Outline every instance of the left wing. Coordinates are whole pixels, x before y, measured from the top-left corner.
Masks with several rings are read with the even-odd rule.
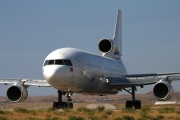
[[[46,87],[51,87],[51,85],[46,82],[48,81],[44,80],[32,79],[13,79],[9,78],[11,79],[7,78],[9,79],[0,79],[0,83],[2,83],[6,85],[8,84],[12,84],[16,85],[20,84],[24,86],[31,86]]]
[[[180,75],[180,73],[173,73],[158,74],[154,73],[156,74],[139,74],[129,75],[122,77],[106,77],[106,82],[110,87],[118,89],[122,89],[126,91],[131,94],[132,94],[132,103],[135,104],[135,96],[136,86],[140,86],[142,88],[144,85],[155,84],[152,91],[153,95],[159,100],[168,100],[172,97],[173,93],[174,93],[173,88],[171,85],[171,82],[174,80],[180,80]],[[132,92],[131,92],[128,90],[125,89],[131,87]],[[126,107],[130,104],[128,103],[127,102]],[[138,104],[140,104],[139,102]]]
[[[147,77],[154,76],[152,77],[159,76],[164,76],[177,75],[177,74],[180,75],[180,73],[149,73],[147,74],[130,74],[125,76],[128,77]]]
[[[176,80],[180,80],[180,73],[159,73],[161,74],[156,73],[153,73],[149,74],[135,74],[127,75],[123,77],[106,77],[106,83],[107,83],[111,86],[123,86],[121,87],[125,86],[127,87],[136,86],[140,86],[145,85],[154,84],[160,81],[161,80],[171,83],[171,81]]]

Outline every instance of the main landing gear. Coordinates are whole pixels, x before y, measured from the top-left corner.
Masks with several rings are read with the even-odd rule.
[[[53,108],[59,109],[62,108],[63,109],[68,108],[73,109],[73,105],[71,97],[72,96],[72,92],[71,91],[65,92],[59,91],[58,89],[58,102],[54,102],[53,104]],[[62,102],[62,95],[66,96],[67,98],[67,102]]]
[[[132,92],[129,91],[125,89],[124,90],[132,95],[132,100],[130,100],[126,101],[126,108],[132,108],[134,105],[135,109],[141,109],[141,101],[140,100],[136,100],[135,97],[135,91],[136,87],[134,86],[130,87],[132,88]]]

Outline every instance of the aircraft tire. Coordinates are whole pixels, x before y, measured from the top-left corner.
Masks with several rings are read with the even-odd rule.
[[[141,109],[141,101],[137,100],[134,105],[135,107],[135,109]]]
[[[62,108],[65,109],[66,109],[68,105],[67,106],[67,102],[62,102]]]
[[[68,103],[68,108],[73,109],[73,103]]]
[[[132,108],[132,101],[126,101],[126,108]]]
[[[58,102],[54,102],[53,104],[53,108],[58,109],[60,109],[60,106]]]

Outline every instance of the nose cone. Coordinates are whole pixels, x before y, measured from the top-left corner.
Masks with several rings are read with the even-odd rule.
[[[52,65],[48,66],[45,66],[43,69],[43,73],[44,77],[47,81],[49,84],[53,85],[57,83],[57,82],[61,82],[66,81],[69,77],[70,79],[71,74],[68,67],[66,66],[61,66]]]

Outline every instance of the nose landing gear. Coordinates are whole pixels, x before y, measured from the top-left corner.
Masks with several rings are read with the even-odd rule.
[[[70,91],[64,92],[58,90],[58,101],[53,103],[53,108],[60,109],[60,108],[64,109],[68,108],[73,109],[73,105],[71,97],[73,93],[73,92]],[[62,102],[62,95],[66,96],[67,100],[67,102]]]

